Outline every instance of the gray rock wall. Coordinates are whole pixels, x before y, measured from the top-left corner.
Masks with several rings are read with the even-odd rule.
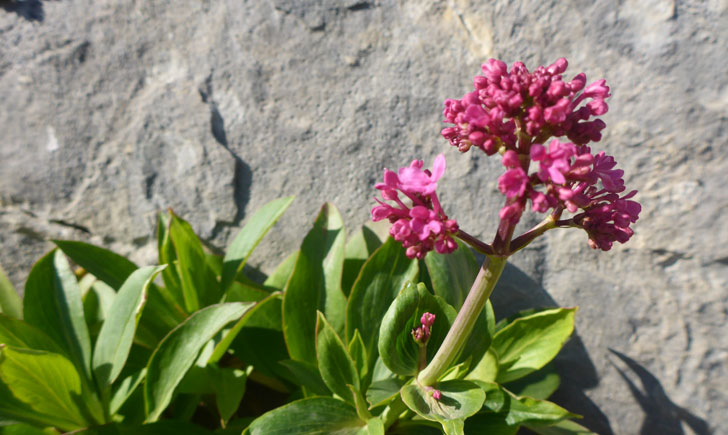
[[[0,262],[20,288],[34,260],[49,248],[48,238],[90,239],[148,264],[154,261],[153,231],[155,212],[170,207],[189,220],[211,246],[224,247],[249,214],[271,199],[295,193],[297,200],[260,248],[253,263],[267,270],[296,247],[323,201],[335,202],[352,229],[367,221],[375,184],[385,167],[396,168],[420,157],[429,165],[440,151],[449,159],[441,194],[446,209],[465,230],[490,240],[502,198],[495,186],[501,163],[475,151],[461,156],[440,137],[442,100],[463,96],[482,62],[493,56],[509,63],[522,59],[531,69],[564,56],[570,60],[569,75],[584,71],[591,81],[604,77],[613,91],[602,148],[616,157],[644,207],[633,240],[606,253],[590,250],[581,231],[554,230],[515,258],[494,298],[502,313],[533,304],[578,305],[577,336],[557,362],[567,384],[556,394],[561,403],[587,416],[585,424],[600,433],[637,434],[728,432],[728,341],[725,336],[728,307],[728,124],[728,3],[724,0],[527,1],[425,0],[391,1],[324,0],[29,1],[0,3]]]

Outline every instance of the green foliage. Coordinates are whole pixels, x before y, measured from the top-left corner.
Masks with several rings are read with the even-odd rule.
[[[103,248],[76,241],[56,241],[58,248],[40,259],[30,272],[22,303],[0,269],[0,422],[7,425],[2,433],[56,433],[63,430],[91,434],[199,433],[298,434],[380,434],[477,433],[514,434],[521,426],[542,434],[589,433],[568,419],[577,417],[547,400],[561,381],[549,363],[572,333],[575,309],[553,309],[524,313],[496,324],[492,306],[487,302],[458,356],[434,386],[421,386],[414,377],[438,352],[469,292],[479,268],[471,251],[463,244],[451,255],[430,254],[421,262],[409,259],[400,243],[390,239],[383,242],[368,227],[347,236],[341,216],[332,204],[325,204],[296,252],[292,253],[266,277],[249,266],[253,251],[291,203],[291,197],[272,201],[250,217],[223,255],[209,254],[188,223],[172,213],[159,215],[157,233],[159,266],[139,267],[127,259]],[[436,315],[428,343],[422,349],[411,336],[425,311]],[[74,272],[67,258],[80,267]]]

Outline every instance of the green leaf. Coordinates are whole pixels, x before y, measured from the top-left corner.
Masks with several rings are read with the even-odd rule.
[[[38,328],[29,324],[22,320],[2,314],[0,314],[0,344],[4,344],[10,346],[30,349],[43,350],[55,353],[66,354],[61,346],[48,335]]]
[[[412,330],[420,326],[420,319],[426,311],[436,316],[426,348],[426,357],[427,361],[431,360],[447,334],[457,314],[455,310],[441,298],[431,295],[422,283],[417,285],[411,284],[406,286],[393,302],[384,316],[380,330],[378,345],[378,350],[382,360],[391,371],[399,375],[408,376],[416,375],[422,368],[418,367],[419,361],[420,346],[412,336]]]
[[[547,426],[544,426],[529,424],[524,425],[532,431],[538,434],[545,435],[595,435],[595,433],[571,420],[564,420],[555,424]]]
[[[378,236],[370,228],[363,226],[359,231],[355,232],[347,242],[345,249],[345,258],[343,267],[342,286],[342,290],[347,297],[350,293],[353,285],[360,272],[362,267],[366,261],[382,243]]]
[[[116,291],[112,288],[102,281],[98,280],[92,275],[86,274],[79,284],[83,294],[82,299],[84,314],[92,341],[96,339],[106,317],[110,311],[113,301],[116,297]],[[84,286],[88,286],[87,291],[83,292]]]
[[[322,208],[312,228],[303,241],[293,274],[289,280],[284,296],[283,309],[283,330],[291,359],[316,363],[315,338],[316,310],[323,311],[337,332],[343,331],[346,300],[341,290],[341,274],[343,263],[345,232],[340,214],[333,205],[326,203]]]
[[[518,431],[520,425],[516,424],[512,425],[506,422],[505,416],[502,414],[497,414],[486,412],[481,412],[467,419],[465,423],[465,429],[466,433],[472,433],[494,435],[515,435]]]
[[[404,386],[405,381],[399,378],[392,378],[390,379],[386,379],[373,382],[366,391],[366,397],[372,408],[382,405],[388,402],[398,395],[400,390]]]
[[[110,414],[114,416],[126,401],[134,392],[146,376],[146,367],[122,379],[118,384],[113,393],[109,404]]]
[[[241,320],[242,326],[229,347],[236,357],[255,367],[257,371],[267,376],[276,378],[291,379],[288,370],[278,364],[279,361],[290,359],[282,333],[282,297],[278,294],[274,294],[257,303]],[[221,357],[221,341],[210,360],[214,362],[216,357]],[[239,322],[234,327],[239,326]]]
[[[357,328],[366,347],[370,366],[372,367],[378,356],[377,340],[379,336],[379,330],[383,317],[394,300],[406,284],[414,279],[419,273],[417,262],[408,258],[400,243],[390,237],[367,261],[362,268],[359,276],[353,286],[347,307],[346,332],[347,340],[351,340]]]
[[[171,240],[169,227],[171,222],[172,211],[170,210],[169,214],[163,213],[158,214],[157,226],[158,264],[167,264],[171,266],[162,271],[162,278],[168,291],[167,294],[174,303],[180,307],[185,307],[185,302],[181,279],[175,265],[177,261],[177,256],[174,245]]]
[[[440,254],[436,252],[429,253],[424,259],[432,282],[434,293],[447,301],[450,305],[459,310],[471,288],[479,269],[477,262],[469,247],[461,241],[457,240],[459,248],[450,254]]]
[[[325,397],[314,397],[293,402],[268,412],[255,420],[244,433],[250,435],[306,435],[325,434],[348,435],[363,435],[368,434],[367,423],[361,420],[353,407],[337,399]]]
[[[137,267],[134,263],[122,256],[103,248],[82,242],[72,241],[54,240],[53,242],[59,247],[61,251],[76,263],[98,279],[103,281],[116,290],[118,290],[127,278]]]
[[[172,420],[165,420],[149,424],[135,424],[131,425],[122,423],[115,423],[88,429],[78,432],[74,432],[75,435],[177,435],[181,434],[188,435],[210,435],[214,433],[194,424],[188,422]]]
[[[4,345],[0,345],[0,380],[7,389],[6,394],[0,393],[0,398],[9,393],[12,397],[11,401],[19,401],[32,410],[38,420],[21,418],[20,420],[32,423],[42,419],[48,424],[66,431],[82,428],[103,422],[103,412],[96,396],[92,394],[88,385],[79,374],[72,363],[62,355],[43,351],[19,348]],[[0,407],[0,413],[5,414],[4,403]]]
[[[492,382],[496,379],[498,372],[498,363],[497,356],[493,350],[489,349],[481,358],[466,376],[465,379],[475,381],[488,382]]]
[[[12,317],[19,319],[22,319],[22,302],[15,288],[10,281],[1,265],[0,268],[0,312]]]
[[[263,286],[275,288],[279,290],[284,290],[288,281],[294,270],[299,251],[295,251],[279,264],[272,274],[271,273],[263,283]]]
[[[214,371],[216,380],[214,386],[216,394],[215,396],[217,408],[222,421],[226,424],[237,410],[239,406],[246,389],[247,376],[245,371],[231,368],[221,368]]]
[[[79,286],[76,278],[71,270],[67,260],[59,250],[53,250],[37,262],[32,269],[26,283],[24,306],[24,317],[26,322],[44,331],[62,347],[87,380],[91,378],[90,371],[91,349],[90,339],[84,315]]]
[[[441,435],[442,431],[439,424],[426,421],[413,421],[399,420],[397,424],[390,428],[387,432],[388,435]]]
[[[154,352],[148,364],[144,393],[147,422],[153,422],[157,420],[163,411],[171,401],[175,388],[192,365],[203,347],[209,341],[227,324],[240,318],[253,305],[244,303],[225,303],[204,308],[191,315],[188,319],[175,329],[162,341]]]
[[[92,365],[97,383],[102,390],[108,388],[118,377],[126,362],[143,308],[146,302],[147,289],[158,273],[167,266],[145,267],[133,272],[121,287],[115,298],[107,319],[104,323],[99,334],[94,352]]]
[[[355,330],[354,336],[350,341],[348,347],[348,352],[354,362],[356,369],[359,374],[359,378],[362,382],[367,376],[369,371],[368,366],[368,361],[366,348],[359,332]],[[366,385],[362,385],[362,390],[366,390]]]
[[[536,399],[546,399],[554,393],[560,385],[561,379],[553,365],[547,365],[546,367],[517,380],[506,384],[505,388],[518,396],[527,396]]]
[[[5,426],[0,425],[0,434],[3,435],[56,435],[60,433],[52,428],[48,428],[42,429],[36,426],[21,423],[19,424],[13,424]]]
[[[196,311],[201,307],[219,302],[222,295],[219,289],[219,285],[214,274],[207,264],[206,257],[202,244],[190,225],[178,216],[172,215],[169,230],[171,240],[174,246],[177,258],[177,271],[180,277],[184,297],[185,309],[190,313]]]
[[[245,264],[253,251],[267,233],[278,220],[290,205],[294,198],[293,196],[277,199],[268,203],[257,211],[248,221],[236,236],[225,254],[220,287],[223,294],[227,291],[228,287],[235,277]]]
[[[440,422],[446,430],[452,430],[457,432],[457,428],[462,428],[463,421],[480,410],[486,397],[485,392],[475,383],[462,380],[448,380],[437,384],[436,388],[442,393],[439,401],[433,397],[433,389],[429,387],[423,387],[416,383],[405,385],[401,390],[401,398],[409,408],[425,419]],[[455,425],[445,425],[450,422],[456,422]]]
[[[290,370],[294,377],[298,382],[298,384],[304,387],[314,394],[325,396],[331,395],[331,392],[323,380],[319,371],[318,367],[312,364],[305,362],[293,360],[283,360],[278,363]]]
[[[553,424],[569,418],[579,418],[579,416],[571,413],[555,404],[544,400],[538,400],[528,397],[519,397],[506,390],[495,383],[491,383],[477,382],[486,393],[486,400],[484,404],[484,409],[489,412],[501,415],[508,425],[531,424],[543,425]]]
[[[346,347],[341,339],[322,313],[318,312],[316,348],[320,374],[323,380],[329,388],[333,392],[348,402],[352,402],[352,396],[347,385],[352,385],[356,391],[360,391],[360,384],[359,377],[354,362],[348,352]]]
[[[496,333],[493,339],[492,346],[498,357],[499,370],[497,380],[498,384],[513,381],[539,369],[553,359],[568,339],[573,331],[576,308],[567,309],[563,308],[557,308],[543,311],[517,319]]]

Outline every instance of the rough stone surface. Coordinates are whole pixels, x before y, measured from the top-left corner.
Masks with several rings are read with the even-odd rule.
[[[613,91],[603,148],[616,157],[644,206],[634,240],[607,253],[590,251],[583,232],[555,230],[516,257],[494,297],[501,314],[536,304],[578,305],[577,335],[556,363],[566,381],[556,398],[572,410],[586,415],[584,424],[600,433],[648,434],[728,432],[728,342],[724,336],[728,310],[728,128],[728,4],[725,0],[525,1],[430,0],[392,1],[275,0],[263,1],[28,1],[21,3],[0,1],[0,262],[20,289],[34,260],[50,247],[49,238],[75,238],[106,245],[143,263],[154,261],[153,232],[155,212],[170,207],[189,220],[211,247],[224,247],[246,216],[272,198],[293,194],[299,198],[259,249],[253,263],[267,270],[297,246],[323,200],[335,202],[352,228],[366,222],[381,169],[401,167],[417,156],[429,163],[442,151],[449,161],[441,195],[447,211],[469,232],[490,239],[502,199],[495,188],[500,164],[480,153],[461,155],[440,137],[442,100],[467,93],[481,62],[493,56],[511,63],[520,59],[532,68],[564,56],[570,60],[569,73],[585,71],[590,79],[606,78]]]

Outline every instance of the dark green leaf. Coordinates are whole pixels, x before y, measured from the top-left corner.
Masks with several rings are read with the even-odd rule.
[[[355,390],[359,391],[360,387],[359,377],[354,362],[349,354],[345,345],[332,326],[328,323],[323,314],[319,312],[317,324],[317,338],[316,347],[319,369],[322,378],[331,391],[338,395],[345,400],[349,402],[353,400],[347,385],[353,385]]]
[[[169,231],[171,240],[174,246],[177,258],[177,271],[180,276],[186,311],[192,313],[201,307],[220,302],[221,295],[216,277],[206,262],[206,256],[202,244],[190,225],[185,221],[177,216],[173,215],[170,224]]]
[[[441,435],[442,431],[439,424],[426,421],[413,421],[399,420],[387,432],[388,435]]]
[[[498,357],[499,368],[497,382],[502,383],[513,381],[539,369],[553,359],[568,339],[573,331],[576,308],[567,309],[563,308],[542,311],[525,317],[518,318],[496,333],[492,342],[492,346]]]
[[[331,395],[331,392],[322,378],[317,366],[309,363],[293,360],[283,360],[278,363],[290,370],[298,384],[308,389],[311,393],[324,396]]]
[[[252,252],[271,228],[290,205],[294,198],[293,196],[277,199],[268,203],[257,211],[248,221],[236,236],[227,251],[225,256],[221,280],[221,289],[223,294],[226,292],[228,287],[238,273],[244,266]]]
[[[88,429],[78,432],[73,433],[77,435],[178,435],[182,434],[187,435],[210,435],[213,433],[192,423],[182,421],[170,420],[166,420],[149,424],[145,424],[131,425],[119,423],[108,424],[104,426]]]
[[[369,227],[363,226],[360,230],[353,234],[347,242],[345,249],[345,257],[343,269],[342,284],[342,289],[345,295],[349,295],[353,285],[360,272],[361,269],[365,262],[382,243],[378,236]]]
[[[596,435],[595,433],[573,421],[568,420],[564,420],[552,425],[546,426],[527,424],[525,426],[532,431],[538,434],[545,435]]]
[[[400,389],[404,386],[405,382],[399,378],[394,378],[390,379],[380,380],[372,383],[367,390],[366,393],[367,400],[370,404],[372,408],[384,404],[399,394]]]
[[[109,406],[110,414],[113,415],[117,412],[136,389],[140,385],[146,374],[146,367],[122,379],[116,387],[112,395]]]
[[[63,254],[58,250],[53,250],[37,262],[31,271],[26,283],[24,307],[24,317],[26,322],[44,331],[62,347],[83,374],[86,379],[90,379],[91,344],[83,310],[79,286],[76,278]]]
[[[530,424],[543,425],[552,424],[570,418],[578,418],[579,416],[573,414],[553,403],[543,400],[538,400],[528,397],[518,397],[494,383],[477,382],[486,393],[486,400],[484,404],[485,411],[501,415],[508,425]]]
[[[402,400],[412,410],[425,419],[440,422],[446,430],[457,431],[457,427],[462,427],[462,422],[468,417],[478,412],[481,408],[486,396],[484,392],[477,384],[462,380],[451,380],[438,383],[435,387],[442,393],[439,401],[433,397],[433,387],[423,387],[416,383],[405,385],[401,391]],[[453,422],[456,424],[449,427],[445,424]]]
[[[436,252],[429,253],[425,258],[425,262],[432,282],[434,293],[444,299],[457,310],[459,310],[471,288],[479,269],[479,267],[469,247],[461,241],[457,240],[459,247],[457,250],[449,254],[440,254]]]
[[[137,267],[134,263],[122,256],[103,248],[88,244],[83,242],[73,241],[54,240],[54,243],[70,258],[77,264],[82,267],[88,272],[97,278],[105,282],[114,289],[118,290],[127,278]]]
[[[127,359],[141,314],[146,301],[147,289],[159,272],[167,266],[145,267],[133,272],[119,290],[114,301],[108,316],[101,329],[94,352],[92,365],[97,383],[102,390],[109,387],[116,379],[121,372]]]
[[[172,213],[170,209],[170,214],[162,213],[158,213],[157,228],[158,260],[160,264],[166,264],[170,266],[161,272],[167,291],[166,295],[179,307],[184,307],[185,303],[182,282],[176,267],[177,257],[170,235],[170,225]]]
[[[400,243],[390,237],[372,256],[363,266],[359,276],[353,286],[347,307],[346,331],[347,340],[351,340],[357,328],[366,347],[369,360],[369,366],[372,367],[378,356],[377,340],[379,336],[379,330],[383,317],[396,297],[408,281],[412,281],[418,274],[418,267],[417,262],[408,258]]]
[[[312,228],[303,241],[293,274],[289,280],[284,296],[283,309],[283,331],[291,358],[316,364],[315,338],[316,310],[323,311],[336,331],[343,330],[346,299],[341,290],[341,274],[343,261],[345,234],[340,214],[332,205],[327,203],[323,207]]]
[[[356,369],[359,374],[359,379],[363,381],[367,377],[369,369],[368,366],[368,361],[366,348],[361,337],[360,333],[356,330],[353,337],[349,343],[348,348],[348,352],[354,362]],[[366,390],[366,385],[362,385],[362,390]]]
[[[324,397],[314,397],[293,402],[268,412],[254,421],[244,433],[251,435],[304,435],[327,434],[348,435],[364,435],[368,433],[365,422],[358,418],[355,408],[337,399]]]
[[[170,402],[175,389],[195,360],[203,346],[209,341],[227,324],[240,318],[252,305],[244,303],[227,303],[208,307],[196,312],[167,336],[159,345],[150,359],[148,366],[144,391],[146,412],[148,422],[156,421]]]
[[[245,392],[247,377],[245,371],[229,368],[221,368],[215,370],[215,384],[214,386],[216,394],[215,398],[217,407],[221,420],[227,423],[238,408]]]
[[[517,380],[506,384],[505,387],[517,396],[527,396],[536,399],[545,400],[558,389],[561,379],[559,375],[556,371],[554,365],[547,365],[546,367]]]
[[[36,414],[36,418],[42,419],[54,426],[67,431],[85,427],[103,422],[103,412],[99,401],[71,362],[62,355],[43,351],[19,348],[4,345],[0,345],[0,380],[14,400],[22,402]],[[0,404],[0,412],[5,414],[4,406]],[[20,419],[33,423],[34,419]],[[5,395],[0,392],[0,397]]]
[[[465,423],[465,433],[496,435],[515,435],[521,425],[516,424],[512,425],[506,422],[505,415],[486,412],[481,412],[467,419]]]
[[[0,435],[55,435],[59,433],[55,429],[51,428],[42,429],[36,426],[21,423],[19,424],[13,424],[6,426],[0,425]]]
[[[234,281],[229,285],[225,299],[226,302],[257,302],[269,296],[271,293],[259,287],[236,281]]]
[[[16,290],[8,278],[1,266],[0,267],[0,312],[14,318],[21,319],[22,317],[22,302]]]
[[[381,326],[378,344],[378,350],[382,360],[391,371],[399,375],[410,376],[416,375],[423,367],[418,367],[420,355],[420,346],[412,336],[412,330],[420,326],[420,319],[424,313],[428,312],[436,316],[426,348],[425,357],[428,362],[432,359],[448,332],[457,314],[455,310],[441,298],[430,294],[423,284],[416,285],[410,284],[404,288],[391,305],[384,316]]]

